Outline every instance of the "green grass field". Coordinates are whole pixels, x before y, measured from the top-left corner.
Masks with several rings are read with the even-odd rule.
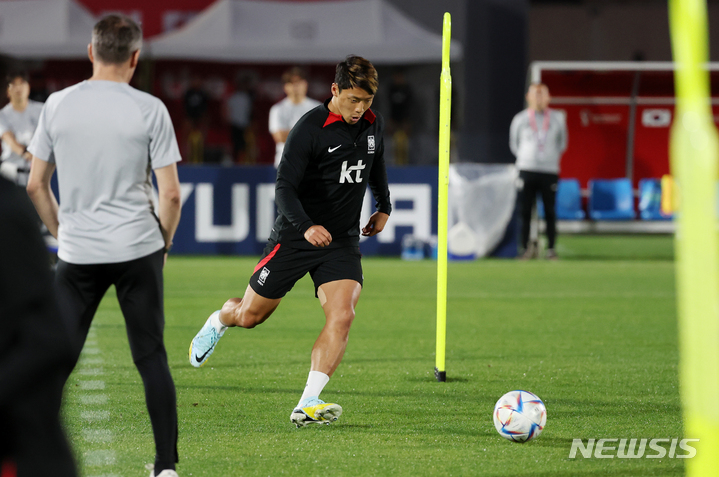
[[[309,277],[298,283],[269,321],[253,330],[229,329],[205,367],[193,369],[187,359],[188,344],[211,312],[244,289],[257,257],[171,257],[166,268],[166,344],[178,394],[180,476],[409,476],[442,475],[527,476],[684,475],[682,459],[568,459],[572,438],[671,438],[683,435],[676,366],[678,361],[672,242],[670,237],[560,237],[560,262],[496,260],[449,264],[447,383],[437,383],[434,378],[436,262],[369,258],[364,260],[365,285],[344,360],[321,396],[342,405],[346,411],[335,425],[295,429],[288,417],[303,389],[309,367],[309,352],[324,320]],[[111,290],[97,314],[83,357],[67,386],[64,416],[83,476],[146,476],[145,464],[154,461],[154,446],[140,378],[132,363],[117,300]],[[537,441],[515,445],[497,435],[492,422],[493,405],[503,393],[522,388],[540,395],[548,409],[548,424]]]

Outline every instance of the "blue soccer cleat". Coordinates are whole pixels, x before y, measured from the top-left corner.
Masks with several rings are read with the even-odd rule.
[[[197,367],[204,365],[213,352],[217,343],[224,333],[224,331],[219,334],[211,323],[212,316],[221,312],[217,310],[209,317],[204,325],[191,342],[189,350],[189,359],[192,366]]]
[[[339,418],[343,411],[340,405],[333,403],[326,403],[317,397],[309,397],[302,401],[293,411],[290,417],[291,422],[295,424],[298,428],[312,423],[329,425],[330,423],[335,421]]]

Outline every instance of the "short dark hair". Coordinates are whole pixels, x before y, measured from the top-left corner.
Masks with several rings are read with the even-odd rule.
[[[529,86],[528,85],[527,92],[533,87],[541,88],[543,87],[548,89],[548,87],[546,83],[538,82],[532,82]]]
[[[305,71],[299,67],[293,67],[288,70],[284,72],[281,79],[283,84],[289,83],[293,81],[296,76],[303,80],[306,80],[307,78]]]
[[[127,61],[135,51],[138,51],[142,45],[142,31],[136,22],[126,16],[118,14],[111,14],[102,18],[93,28],[92,41],[93,54],[96,59],[103,63],[110,64],[121,64]]]
[[[15,70],[11,70],[7,73],[6,78],[6,86],[8,86],[15,81],[18,77],[24,81],[29,83],[29,75],[27,71],[23,69],[17,69]]]
[[[339,63],[336,67],[336,72],[334,81],[338,86],[340,90],[358,87],[372,95],[376,94],[378,87],[378,74],[371,62],[361,57],[353,55],[348,55],[345,60]]]

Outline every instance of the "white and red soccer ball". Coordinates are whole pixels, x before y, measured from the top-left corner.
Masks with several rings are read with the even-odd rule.
[[[531,392],[520,390],[515,390],[507,393],[500,398],[495,405],[493,417],[495,426],[499,434],[503,437],[514,442],[522,443],[533,439],[539,436],[546,425],[547,415],[546,407],[540,398]]]

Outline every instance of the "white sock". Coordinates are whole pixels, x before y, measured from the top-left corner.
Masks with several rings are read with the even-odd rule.
[[[210,322],[212,325],[216,330],[219,335],[223,334],[224,332],[228,327],[223,324],[220,320],[219,315],[220,315],[220,311],[219,310],[212,314],[210,318]]]
[[[306,386],[298,404],[298,407],[302,401],[309,397],[319,397],[320,394],[325,386],[328,382],[330,378],[328,375],[321,372],[315,371],[310,371],[308,377]]]

